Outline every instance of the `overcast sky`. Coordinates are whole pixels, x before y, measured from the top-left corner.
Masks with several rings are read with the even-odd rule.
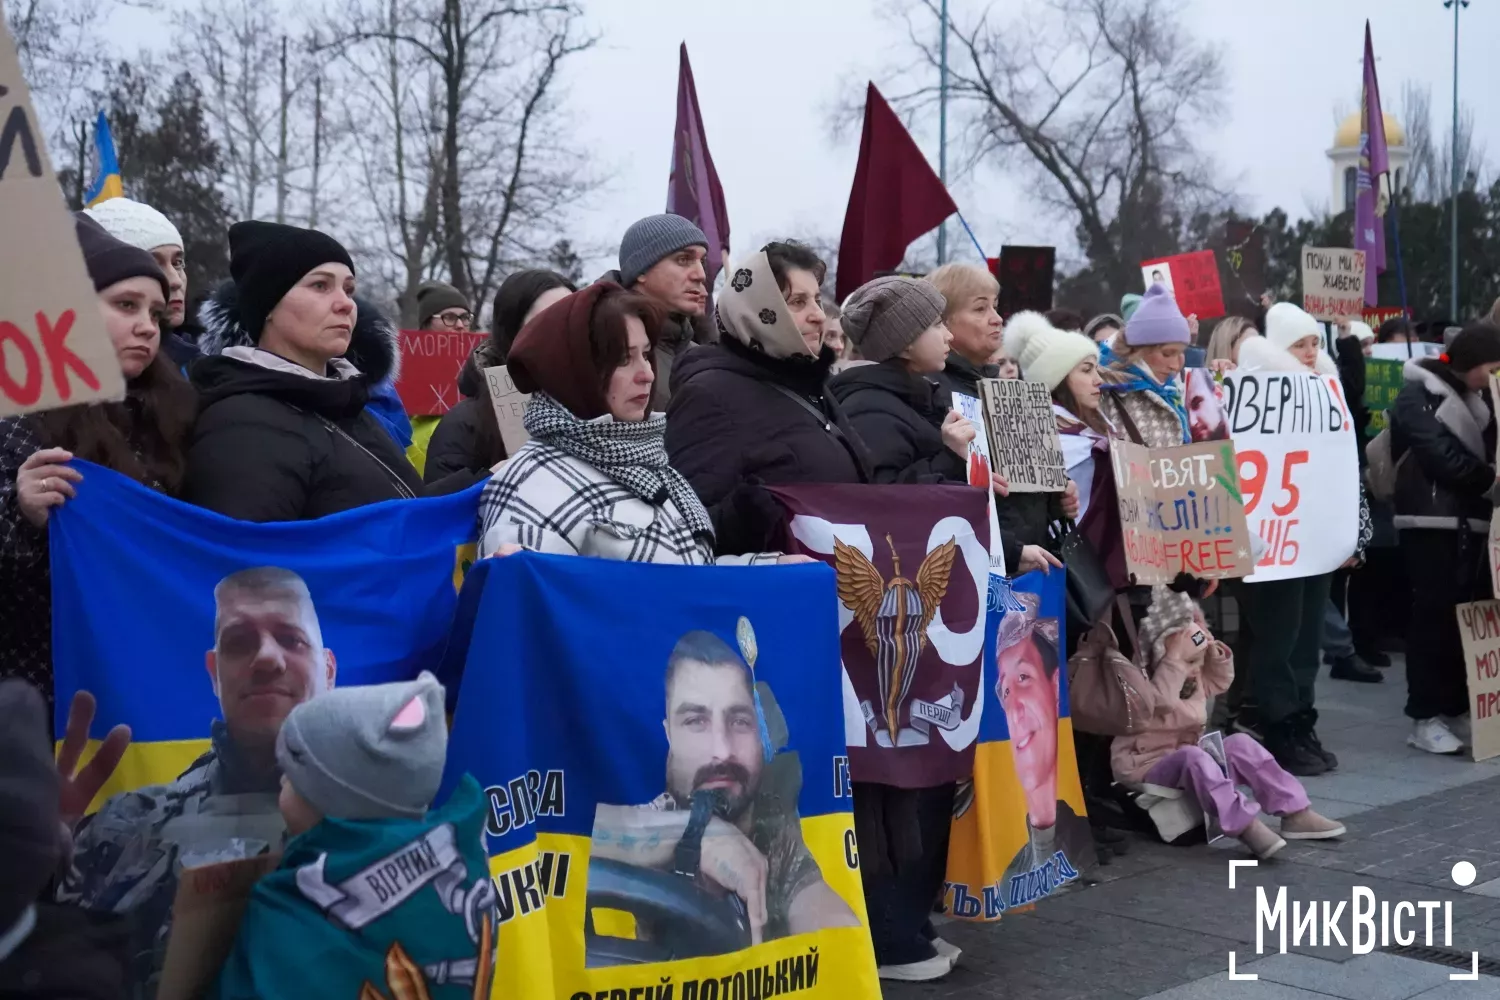
[[[758,0],[754,3],[683,3],[678,0],[592,0],[590,20],[603,35],[599,48],[580,57],[570,72],[572,103],[583,147],[600,158],[611,183],[579,217],[579,231],[595,244],[613,245],[630,221],[664,207],[675,110],[678,42],[687,41],[709,143],[724,184],[736,254],[777,235],[838,237],[858,151],[858,128],[835,142],[828,131],[829,112],[842,94],[876,81],[907,52],[904,27],[882,16],[885,0]],[[1193,33],[1220,46],[1227,75],[1228,115],[1201,139],[1253,213],[1279,205],[1295,217],[1328,208],[1330,168],[1325,152],[1332,142],[1336,105],[1351,111],[1358,105],[1364,18],[1370,18],[1386,110],[1399,114],[1402,84],[1408,80],[1430,84],[1439,137],[1451,112],[1452,14],[1437,0],[1262,0],[1251,3],[1187,0],[1183,10]],[[986,252],[994,256],[1004,242],[1067,243],[1072,228],[1036,214],[1014,172],[983,168],[950,185]],[[1460,41],[1461,96],[1475,114],[1476,138],[1496,155],[1500,147],[1500,64],[1485,41],[1500,38],[1500,3],[1482,0],[1463,11]],[[1026,0],[951,1],[954,23],[964,24],[966,12],[989,6],[1001,20]],[[936,164],[936,122],[916,136]],[[966,249],[966,237],[950,231],[950,247]]]
[[[884,14],[891,0],[761,0],[733,3],[692,0],[584,0],[590,26],[602,36],[596,48],[571,60],[565,77],[578,143],[608,183],[558,229],[592,251],[585,265],[591,275],[612,266],[619,236],[633,220],[664,209],[674,123],[679,41],[688,42],[710,146],[726,192],[736,255],[779,235],[838,239],[857,154],[858,125],[837,141],[829,134],[830,113],[843,95],[862,92],[865,80],[890,85],[890,69],[910,56],[904,26]],[[1335,107],[1357,107],[1364,19],[1370,18],[1386,110],[1399,114],[1402,85],[1408,80],[1430,85],[1437,137],[1443,136],[1451,109],[1452,15],[1439,0],[1183,0],[1183,14],[1195,35],[1219,45],[1227,78],[1228,114],[1200,138],[1219,163],[1221,180],[1243,194],[1242,210],[1259,214],[1278,204],[1295,217],[1327,209],[1331,171],[1325,154],[1336,126]],[[1072,227],[1036,213],[1028,175],[986,164],[949,184],[988,255],[1007,242],[1069,245]],[[1462,99],[1475,114],[1476,140],[1500,157],[1500,65],[1484,42],[1500,38],[1500,1],[1481,0],[1464,11],[1460,48]],[[987,5],[1002,23],[1033,0],[950,0],[956,25]],[[159,18],[125,15],[119,42],[149,41]],[[938,157],[935,120],[915,132],[934,165]],[[961,231],[953,231],[949,247],[973,253]]]

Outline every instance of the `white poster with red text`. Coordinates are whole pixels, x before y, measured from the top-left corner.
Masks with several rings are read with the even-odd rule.
[[[1240,485],[1248,527],[1265,545],[1249,582],[1309,577],[1337,570],[1355,551],[1359,521],[1359,471],[1354,428],[1338,377],[1282,372],[1230,372],[1225,378],[1225,404],[1239,467]]]

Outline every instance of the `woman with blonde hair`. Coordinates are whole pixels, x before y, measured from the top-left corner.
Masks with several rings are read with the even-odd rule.
[[[997,309],[999,282],[986,269],[972,264],[952,263],[939,267],[924,278],[942,294],[946,304],[942,320],[952,335],[951,347],[943,371],[932,376],[935,381],[950,392],[979,398],[978,383],[980,379],[1001,377],[993,359],[1002,348],[1002,321]]]
[[[1238,364],[1240,346],[1247,337],[1258,336],[1258,332],[1252,320],[1241,316],[1228,316],[1218,322],[1211,335],[1206,350],[1207,362],[1224,361]]]

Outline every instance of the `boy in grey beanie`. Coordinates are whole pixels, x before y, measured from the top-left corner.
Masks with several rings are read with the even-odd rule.
[[[857,288],[843,303],[841,321],[844,334],[855,343],[863,357],[874,362],[882,362],[897,356],[915,341],[929,328],[941,320],[946,304],[943,295],[929,282],[894,275],[877,278]]]
[[[276,757],[284,776],[280,805],[290,833],[299,835],[324,818],[366,820],[393,818],[421,819],[438,791],[446,759],[447,729],[444,714],[444,688],[426,671],[412,682],[337,688],[297,706],[287,717],[277,738]]]

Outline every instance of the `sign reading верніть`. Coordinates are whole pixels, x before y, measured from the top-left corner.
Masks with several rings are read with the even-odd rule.
[[[1302,247],[1303,309],[1316,319],[1332,322],[1362,318],[1365,301],[1365,255],[1363,251],[1340,248]]]
[[[0,234],[27,244],[5,255],[5,266],[0,269],[0,418],[102,399],[118,399],[124,395],[124,381],[76,240],[74,221],[67,211],[50,163],[12,41],[0,10]]]

